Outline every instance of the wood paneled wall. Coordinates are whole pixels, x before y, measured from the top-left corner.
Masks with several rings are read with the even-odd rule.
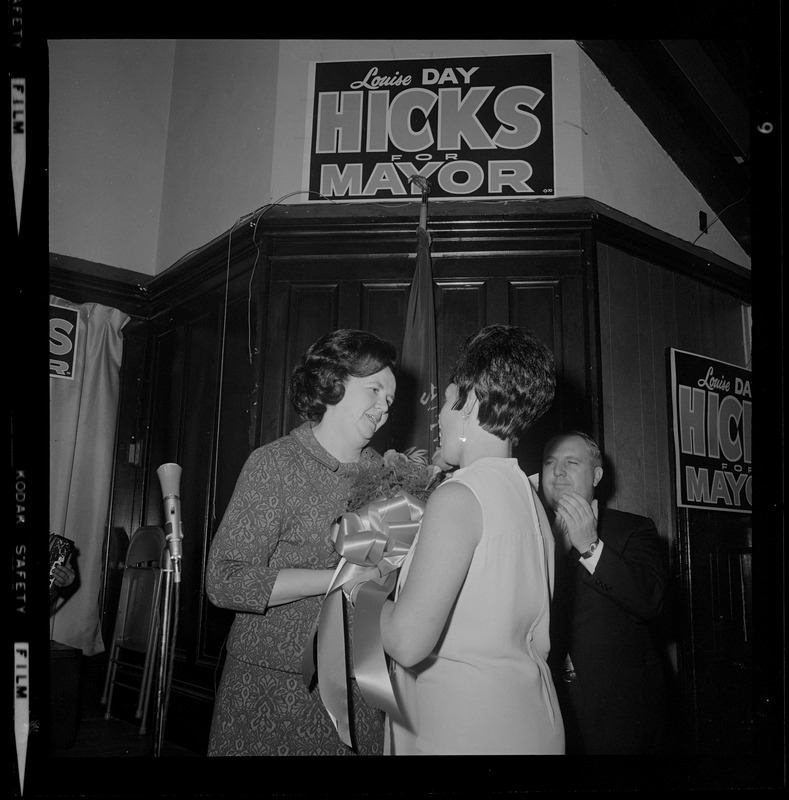
[[[680,349],[741,366],[748,366],[743,330],[743,297],[674,270],[669,260],[660,264],[616,246],[600,243],[597,252],[601,389],[604,425],[602,445],[609,475],[604,490],[607,505],[654,519],[671,565],[671,580],[659,629],[672,691],[672,746],[679,752],[746,752],[751,744],[747,740],[753,709],[749,633],[752,623],[750,596],[752,592],[750,515],[678,509],[675,503],[669,361],[668,348]],[[722,694],[728,698],[725,704],[718,703]]]
[[[600,362],[604,427],[602,444],[613,484],[608,486],[611,507],[652,517],[661,535],[673,543],[675,511],[671,480],[670,417],[670,383],[668,377],[667,348],[675,348],[704,355],[741,366],[746,366],[742,319],[743,300],[671,269],[671,264],[657,264],[613,246],[600,243],[597,253],[600,319]]]

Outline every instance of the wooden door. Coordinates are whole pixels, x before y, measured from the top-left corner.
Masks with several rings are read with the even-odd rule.
[[[678,540],[684,597],[689,598],[684,607],[683,688],[685,712],[686,751],[704,755],[753,753],[754,692],[752,655],[754,634],[753,627],[752,536],[751,515],[680,508]]]
[[[440,394],[444,392],[452,362],[466,337],[484,325],[499,321],[531,328],[555,353],[557,368],[557,392],[553,406],[515,453],[528,473],[538,470],[542,445],[549,434],[566,426],[587,428],[592,424],[594,392],[589,378],[596,373],[589,364],[587,323],[582,296],[581,258],[577,256],[502,255],[492,254],[470,256],[444,252],[433,256],[433,264]],[[265,372],[260,443],[270,441],[294,428],[301,420],[288,402],[288,377],[300,354],[323,333],[343,327],[368,329],[390,341],[400,350],[403,341],[404,319],[415,261],[407,255],[368,255],[362,259],[302,255],[296,269],[290,256],[271,259],[271,278],[267,322]],[[389,438],[394,425],[385,426],[371,443],[381,452],[393,445]]]

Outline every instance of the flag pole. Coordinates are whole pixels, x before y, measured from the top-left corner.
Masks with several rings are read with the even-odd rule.
[[[413,175],[407,180],[421,189],[421,194],[420,219],[419,225],[422,229],[427,230],[428,195],[430,194],[431,184],[427,179],[420,175]]]

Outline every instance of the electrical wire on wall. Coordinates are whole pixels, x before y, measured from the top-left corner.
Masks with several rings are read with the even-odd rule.
[[[741,202],[747,198],[750,192],[750,185],[746,192],[742,197],[726,206],[721,212],[717,214],[714,218],[699,234],[694,241],[690,244],[695,245],[701,236],[707,233],[714,223],[715,224],[725,212],[735,205]]]

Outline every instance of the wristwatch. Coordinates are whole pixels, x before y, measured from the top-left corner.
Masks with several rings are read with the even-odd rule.
[[[590,544],[588,550],[580,555],[581,558],[586,559],[590,558],[593,554],[597,548],[600,542],[599,538]]]

